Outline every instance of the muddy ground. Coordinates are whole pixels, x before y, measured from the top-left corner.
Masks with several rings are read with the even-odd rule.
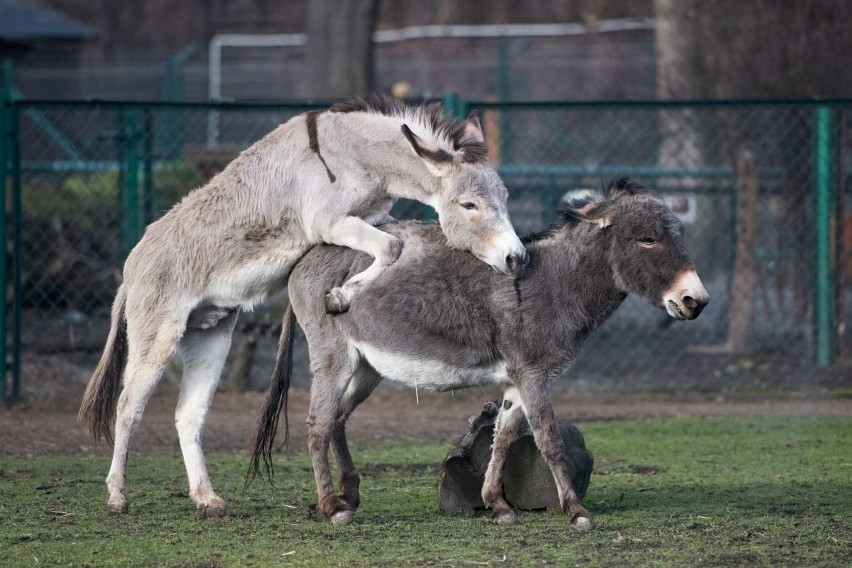
[[[827,416],[852,414],[852,398],[831,396],[827,394],[740,395],[734,398],[713,394],[588,394],[556,394],[554,400],[557,415],[578,423],[591,421],[686,415],[711,416],[727,415],[738,416]],[[468,416],[478,413],[485,402],[498,396],[499,392],[477,389],[449,394],[419,393],[419,404],[413,391],[380,387],[356,412],[346,428],[353,448],[361,448],[403,438],[415,441],[448,442],[465,433]],[[106,442],[93,443],[76,423],[77,400],[67,399],[62,401],[32,401],[0,409],[0,455],[22,457],[46,454],[81,454],[108,455],[110,450]],[[261,393],[232,394],[219,392],[214,400],[205,431],[205,448],[209,451],[243,451],[247,449],[262,400]],[[144,452],[179,447],[172,417],[177,393],[165,388],[150,402],[133,445],[134,450]],[[290,401],[291,451],[305,450],[304,425],[309,399],[306,389],[293,388]]]

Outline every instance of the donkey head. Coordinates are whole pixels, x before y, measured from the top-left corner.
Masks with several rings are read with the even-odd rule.
[[[406,138],[432,175],[440,179],[440,188],[429,202],[438,212],[441,227],[450,247],[468,251],[481,260],[503,273],[515,277],[523,273],[528,258],[526,250],[512,227],[506,206],[508,191],[496,171],[488,163],[483,133],[477,116],[473,112],[465,123],[457,123],[449,129],[448,136],[453,142],[455,152],[451,153],[417,136],[403,123],[402,130]]]
[[[665,309],[672,318],[691,320],[697,318],[709,301],[709,297],[684,246],[684,226],[666,204],[637,184],[622,178],[613,182],[591,202],[573,209],[576,218],[599,225],[601,231],[609,232],[609,258],[617,287],[625,293],[635,293],[653,304]]]

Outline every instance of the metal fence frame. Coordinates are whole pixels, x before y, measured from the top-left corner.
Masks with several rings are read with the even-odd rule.
[[[11,274],[7,274],[8,252],[4,245],[0,267],[0,281],[6,291],[11,277],[13,293],[11,311],[5,300],[0,315],[0,343],[3,347],[3,356],[0,360],[0,401],[14,402],[19,397],[21,380],[21,327],[22,297],[21,274],[21,222],[22,216],[20,131],[19,124],[23,113],[35,113],[46,107],[119,109],[126,127],[122,160],[117,166],[124,173],[125,208],[123,212],[122,238],[128,251],[141,236],[148,219],[139,211],[140,196],[150,189],[144,186],[150,181],[151,153],[139,140],[150,140],[151,136],[139,136],[150,128],[150,118],[153,111],[189,109],[207,111],[210,128],[216,127],[217,111],[231,110],[268,111],[304,111],[327,106],[329,101],[302,101],[282,103],[230,103],[111,101],[89,100],[82,101],[28,100],[15,98],[11,84],[11,69],[6,68],[0,91],[0,176],[6,209],[11,208],[12,266]],[[814,204],[816,213],[815,242],[816,296],[814,305],[815,363],[820,368],[832,366],[835,355],[835,305],[837,274],[833,254],[840,228],[837,222],[838,187],[847,192],[852,173],[840,165],[834,108],[840,106],[852,108],[852,99],[645,101],[559,101],[497,102],[464,100],[454,93],[445,93],[443,100],[447,112],[462,117],[473,111],[530,110],[673,109],[768,107],[799,107],[813,110],[815,139],[813,144]],[[606,177],[615,174],[633,174],[646,178],[675,177],[699,174],[703,176],[731,176],[730,168],[672,169],[607,165],[591,168],[579,165],[533,166],[503,162],[498,169],[501,174],[526,173],[554,176],[570,174]],[[102,167],[98,163],[73,160],[67,163],[48,164],[44,167],[81,169]],[[4,235],[9,235],[5,213],[0,220]],[[10,390],[6,385],[11,370]],[[11,330],[6,328],[11,314]]]

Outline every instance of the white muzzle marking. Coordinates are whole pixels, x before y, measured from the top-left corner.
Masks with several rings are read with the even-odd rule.
[[[492,245],[487,255],[480,258],[485,262],[502,273],[512,276],[517,276],[517,268],[508,266],[507,259],[514,256],[517,259],[523,259],[523,265],[521,269],[526,265],[527,253],[525,248],[518,237],[513,230],[507,230],[501,232],[498,237],[492,240]]]
[[[698,311],[708,303],[709,295],[694,268],[683,272],[677,277],[672,285],[665,293],[663,297],[663,305],[670,316],[676,319],[693,319],[698,316],[693,314],[696,308],[687,304],[689,298],[699,307]]]

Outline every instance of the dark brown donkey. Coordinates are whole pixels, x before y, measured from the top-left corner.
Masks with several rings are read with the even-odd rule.
[[[413,387],[440,391],[494,383],[508,387],[495,431],[493,453],[484,482],[483,499],[498,523],[514,523],[517,516],[502,496],[500,476],[507,449],[527,417],[539,449],[553,472],[563,510],[577,529],[590,530],[595,525],[590,514],[580,503],[571,484],[550,398],[550,383],[576,355],[583,341],[615,311],[629,293],[634,293],[678,319],[696,319],[709,299],[684,246],[683,225],[662,201],[634,183],[621,179],[613,181],[591,200],[566,204],[560,211],[560,220],[549,230],[526,240],[530,259],[525,275],[513,281],[505,278],[468,255],[448,248],[438,226],[406,221],[382,227],[407,243],[400,258],[354,300],[348,313],[334,316],[325,313],[324,292],[362,270],[371,259],[356,251],[330,246],[317,246],[300,261],[292,272],[289,287],[292,308],[285,317],[276,373],[258,428],[251,473],[258,474],[260,458],[268,470],[278,417],[286,402],[290,379],[290,359],[294,325],[298,317],[308,339],[314,376],[308,420],[308,440],[322,512],[335,523],[351,523],[359,503],[359,478],[348,449],[344,431],[346,419],[384,377]],[[332,445],[340,474],[340,495],[335,494],[328,465],[328,445]]]

